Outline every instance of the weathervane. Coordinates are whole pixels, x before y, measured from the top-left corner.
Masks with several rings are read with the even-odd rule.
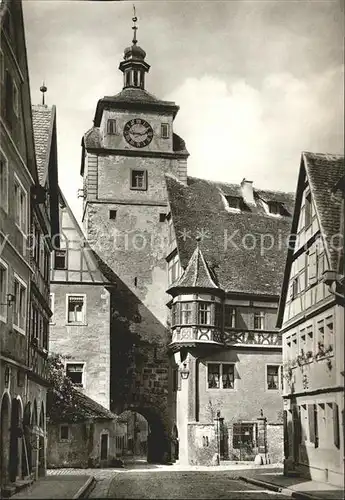
[[[134,30],[134,34],[133,39],[132,41],[134,45],[137,43],[137,38],[136,36],[138,28],[135,23],[136,23],[138,19],[137,19],[135,6],[133,3],[133,16],[132,20],[134,24],[133,25],[132,29]]]

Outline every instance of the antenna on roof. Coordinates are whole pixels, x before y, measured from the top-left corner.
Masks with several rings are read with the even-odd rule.
[[[133,18],[132,16],[133,25],[132,29],[134,30],[134,34],[132,42],[135,46],[137,43],[137,38],[136,36],[138,28],[136,25],[137,19],[135,6],[133,3]]]
[[[43,83],[41,87],[40,86],[40,90],[42,94],[42,105],[45,105],[45,92],[47,91],[47,87],[45,85],[44,80]]]

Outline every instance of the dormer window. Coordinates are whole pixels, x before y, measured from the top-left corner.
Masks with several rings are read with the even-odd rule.
[[[226,198],[229,208],[231,208],[235,209],[240,210],[240,204],[241,200],[239,197],[231,196],[226,196]]]
[[[277,202],[273,201],[268,203],[269,212],[272,214],[276,215],[280,215],[281,213],[281,205]]]
[[[115,135],[117,133],[116,124],[116,120],[114,119],[108,119],[107,124],[107,134],[111,135]]]

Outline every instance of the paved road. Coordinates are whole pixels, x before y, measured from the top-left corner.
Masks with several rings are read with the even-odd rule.
[[[211,472],[199,471],[173,471],[169,472],[161,470],[138,470],[132,471],[125,471],[116,473],[109,486],[107,493],[107,498],[138,499],[242,499],[262,500],[267,499],[273,500],[276,499],[283,500],[289,498],[281,494],[259,488],[236,479],[238,472],[232,471],[215,471]]]

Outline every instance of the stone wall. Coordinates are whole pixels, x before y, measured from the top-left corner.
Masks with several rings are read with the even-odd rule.
[[[276,424],[267,424],[266,437],[267,435],[267,447],[268,457],[269,463],[275,464],[276,463],[282,463],[284,456],[283,443],[284,439],[283,430],[283,423],[278,423]]]
[[[218,447],[217,437],[214,424],[204,424],[196,422],[192,423],[188,423],[188,452],[189,464],[194,465],[207,465],[205,466],[217,465]]]

